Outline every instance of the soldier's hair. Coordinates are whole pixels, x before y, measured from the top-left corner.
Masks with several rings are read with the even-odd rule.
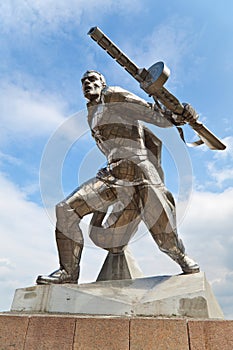
[[[87,70],[83,75],[81,79],[81,80],[87,76],[88,74],[93,73],[98,74],[100,78],[100,80],[102,83],[103,87],[106,87],[107,84],[106,83],[105,77],[99,72],[94,70]]]

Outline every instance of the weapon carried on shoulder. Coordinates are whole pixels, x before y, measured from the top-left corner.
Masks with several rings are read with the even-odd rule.
[[[89,30],[88,35],[95,41],[114,59],[130,74],[140,83],[140,87],[148,94],[163,104],[168,109],[178,115],[182,115],[184,111],[184,107],[178,99],[173,95],[163,86],[167,80],[170,74],[170,71],[163,62],[158,62],[154,64],[148,69],[140,68],[125,55],[102,31],[98,27],[94,27]],[[196,145],[204,143],[211,149],[216,150],[224,150],[226,147],[216,136],[201,123],[198,121],[193,121],[188,123],[198,135],[201,140],[196,142]]]

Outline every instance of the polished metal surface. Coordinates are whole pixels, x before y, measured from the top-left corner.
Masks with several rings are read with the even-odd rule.
[[[92,135],[100,151],[106,156],[107,166],[99,171],[96,176],[82,185],[67,198],[56,206],[57,221],[56,230],[56,239],[60,262],[60,269],[48,276],[38,276],[37,284],[64,283],[73,283],[78,281],[80,260],[84,243],[82,232],[79,225],[82,218],[88,214],[93,214],[89,231],[90,237],[95,244],[113,254],[121,254],[127,246],[130,240],[137,231],[139,223],[143,221],[161,251],[165,253],[179,265],[184,273],[194,273],[199,271],[199,265],[186,255],[184,246],[177,233],[175,203],[172,195],[165,186],[163,172],[161,166],[161,142],[142,122],[150,123],[164,128],[173,126],[172,120],[177,120],[177,115],[169,113],[170,120],[165,116],[168,111],[150,103],[119,87],[108,87],[102,74],[95,71],[87,71],[82,78],[82,86],[84,95],[87,99],[88,121]],[[191,107],[186,109],[186,120],[195,120],[197,113]]]

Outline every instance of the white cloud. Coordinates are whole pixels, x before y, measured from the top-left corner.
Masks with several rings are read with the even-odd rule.
[[[2,163],[6,162],[10,164],[17,165],[17,166],[22,164],[22,160],[20,160],[20,159],[5,153],[0,151],[0,167]]]
[[[0,175],[1,198],[0,205],[0,235],[1,239],[0,254],[0,277],[1,291],[0,308],[5,310],[10,307],[10,303],[12,299],[15,288],[33,283],[36,275],[48,267],[52,268],[56,261],[56,256],[53,244],[50,239],[53,236],[50,223],[43,209],[38,206],[34,203],[29,201],[23,192],[1,174]]]
[[[230,136],[223,139],[223,143],[226,145],[226,149],[224,151],[216,152],[213,157],[213,161],[211,161],[207,162],[207,168],[209,175],[212,179],[214,183],[217,187],[222,188],[227,182],[227,181],[232,184],[233,174],[233,162],[232,164],[233,156],[233,137],[231,136]]]
[[[221,187],[225,181],[233,179],[233,168],[228,169],[226,168],[217,169],[215,165],[215,164],[210,162],[209,164],[208,162],[208,170],[211,176],[215,181],[218,187]]]
[[[0,112],[0,118],[2,127],[4,131],[3,137],[16,137],[23,136],[27,138],[45,135],[49,133],[65,120],[64,115],[65,107],[65,103],[60,99],[54,95],[47,94],[35,89],[29,89],[12,84],[2,82],[1,87],[0,103],[1,107]]]
[[[187,56],[191,57],[192,51],[196,44],[198,35],[194,30],[194,26],[190,18],[182,19],[175,15],[171,16],[161,23],[153,28],[150,34],[145,37],[143,41],[139,41],[136,47],[129,46],[127,50],[130,55],[135,56],[135,60],[139,66],[147,68],[156,62],[160,61],[164,61],[167,66],[171,69],[171,75],[173,84],[178,82],[178,76],[181,82],[184,68],[185,60]],[[187,74],[190,74],[190,70],[195,68],[201,58],[196,56],[189,69],[185,69],[185,75],[187,80]],[[191,77],[193,80],[197,73]]]
[[[215,159],[218,160],[223,160],[227,158],[230,160],[232,160],[233,158],[233,136],[229,136],[224,138],[223,137],[222,142],[226,145],[226,149],[224,151],[220,152],[216,152],[214,156]]]
[[[224,314],[226,318],[231,319],[232,319],[233,315],[232,308],[233,295],[232,297],[233,285],[233,271],[228,271],[224,273],[223,273],[221,277],[221,278],[214,280],[212,284],[213,289],[216,295],[218,295],[219,302],[223,305],[224,305]]]
[[[88,15],[89,20],[93,19],[96,15],[97,11],[99,19],[108,12],[115,13],[113,12],[121,13],[123,15],[133,11],[134,13],[140,10],[142,5],[139,0],[134,0],[134,5],[128,0],[111,1],[99,0],[98,1],[92,0],[87,1],[83,0],[59,0],[55,2],[52,0],[29,0],[16,0],[13,2],[9,2],[5,1],[0,3],[0,17],[1,25],[5,33],[8,33],[17,27],[20,28],[20,35],[27,35],[32,31],[47,34],[45,33],[57,31],[58,33],[60,25],[71,22],[75,25],[79,25],[84,15]]]

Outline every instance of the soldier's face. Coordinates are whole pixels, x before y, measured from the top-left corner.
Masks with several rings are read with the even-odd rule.
[[[100,79],[99,75],[93,72],[90,73],[86,74],[85,74],[83,78],[81,80],[82,84],[82,88],[84,96],[90,101],[94,101],[94,100],[98,101],[100,97],[103,86],[102,82]]]

